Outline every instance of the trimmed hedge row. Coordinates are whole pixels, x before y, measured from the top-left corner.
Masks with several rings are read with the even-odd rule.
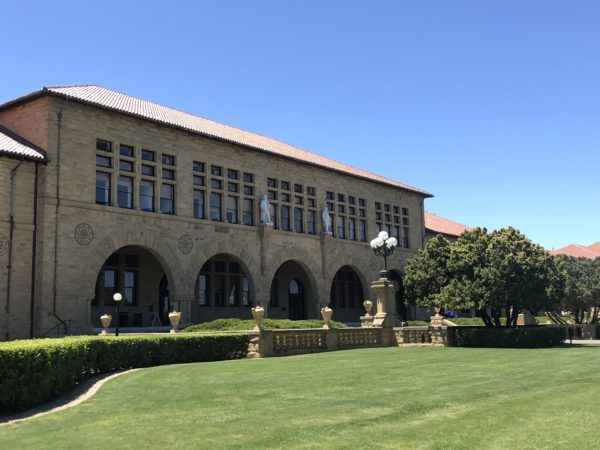
[[[238,318],[227,318],[225,319],[217,319],[213,321],[192,325],[182,330],[185,332],[211,331],[235,331],[252,330],[255,325],[254,320],[242,320]],[[268,319],[264,319],[262,324],[265,329],[292,329],[319,328],[323,327],[324,321],[315,319],[309,320]],[[340,322],[330,321],[328,325],[332,328],[346,328],[347,326]]]
[[[451,334],[450,338],[454,346],[461,347],[504,348],[538,348],[556,346],[562,344],[565,340],[565,328],[561,326],[524,326],[511,328],[503,327],[485,327],[466,326],[462,327],[448,327],[448,330]]]
[[[171,336],[76,337],[19,341],[0,344],[0,412],[11,412],[23,410],[57,397],[71,389],[79,382],[94,375],[120,370],[161,365],[242,358],[246,355],[249,337],[245,335],[223,335],[217,336],[177,335]]]

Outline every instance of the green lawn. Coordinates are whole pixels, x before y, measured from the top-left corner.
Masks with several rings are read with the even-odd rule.
[[[191,364],[144,369],[110,381],[90,400],[72,409],[0,429],[0,449],[82,448],[86,449],[163,448],[189,449],[248,448],[391,448],[467,448],[486,449],[545,448],[600,449],[600,348],[562,348],[536,350],[446,348],[442,349],[419,348],[409,349],[389,348],[346,351],[293,357]]]

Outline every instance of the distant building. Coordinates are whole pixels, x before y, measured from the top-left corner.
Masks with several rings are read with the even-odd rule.
[[[565,255],[573,257],[581,257],[591,259],[595,259],[600,257],[600,242],[598,242],[589,246],[584,246],[576,244],[571,244],[566,246],[559,249],[550,251],[550,254],[555,255]]]
[[[428,212],[424,212],[424,218],[426,237],[426,241],[440,234],[450,240],[456,240],[463,232],[474,229],[473,228],[450,220]]]

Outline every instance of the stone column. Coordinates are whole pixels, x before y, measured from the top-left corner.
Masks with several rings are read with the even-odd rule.
[[[376,313],[373,322],[373,327],[391,328],[396,326],[400,326],[400,322],[395,311],[395,295],[399,288],[399,283],[385,278],[381,278],[371,283],[371,287],[375,293],[376,297]]]
[[[182,314],[180,327],[183,328],[192,324],[192,304],[194,300],[194,296],[178,296],[173,304],[177,307],[178,311]]]

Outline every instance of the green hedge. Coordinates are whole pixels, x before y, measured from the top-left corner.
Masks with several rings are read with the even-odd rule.
[[[232,359],[244,357],[247,351],[248,335],[226,335],[212,336],[177,335],[173,336],[75,337],[56,339],[44,339],[12,342],[0,344],[0,412],[23,410],[57,397],[74,387],[78,382],[95,375],[125,369],[171,364]]]
[[[481,347],[504,348],[534,348],[549,347],[559,345],[565,341],[566,332],[563,326],[530,326],[509,328],[505,327],[483,327],[467,326],[465,327],[448,327],[448,330],[451,334],[450,338],[455,346],[460,347]]]
[[[182,330],[185,332],[211,331],[239,331],[252,330],[255,325],[254,320],[243,320],[236,318],[230,318],[226,319],[218,319],[210,322],[202,323],[190,326]],[[324,323],[322,320],[299,320],[277,319],[265,319],[262,326],[266,329],[292,329],[315,328],[322,328]],[[329,321],[330,328],[344,328],[347,326],[341,322]]]

